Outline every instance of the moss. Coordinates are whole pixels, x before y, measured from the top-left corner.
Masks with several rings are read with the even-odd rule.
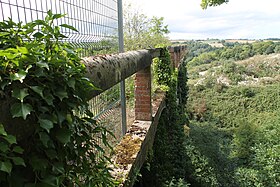
[[[126,135],[123,139],[121,143],[118,146],[117,145],[115,150],[116,154],[116,163],[124,167],[130,164],[132,164],[136,157],[141,145],[142,141],[139,137],[134,137],[130,135]]]

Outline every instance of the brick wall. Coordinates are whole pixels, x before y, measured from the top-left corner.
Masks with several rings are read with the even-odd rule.
[[[135,78],[135,120],[151,121],[152,119],[152,115],[151,96],[151,70],[150,66],[138,72],[137,71]]]

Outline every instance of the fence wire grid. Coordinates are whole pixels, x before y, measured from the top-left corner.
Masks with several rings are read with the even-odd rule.
[[[61,28],[62,33],[68,37],[65,41],[69,42],[85,50],[83,50],[82,56],[86,56],[96,54],[101,50],[106,50],[110,52],[116,52],[118,44],[117,42],[118,36],[118,21],[117,0],[84,0],[80,1],[74,0],[0,0],[0,20],[6,20],[9,18],[16,22],[20,22],[27,23],[39,19],[44,19],[49,9],[54,13],[67,14],[64,18],[58,20],[56,24],[62,24],[62,23],[71,25],[76,28],[79,32],[72,31],[65,28]]]
[[[62,41],[64,42],[68,42],[76,47],[81,49],[81,56],[87,56],[99,54],[106,54],[118,52],[118,4],[117,0],[0,0],[0,21],[6,20],[10,18],[15,22],[21,22],[26,23],[40,19],[44,19],[47,14],[47,11],[51,10],[55,14],[65,14],[66,16],[58,20],[55,24],[67,24],[76,28],[80,32],[77,32],[61,27],[61,32],[68,37]],[[107,127],[107,129],[114,133],[117,138],[112,140],[113,146],[121,137],[121,119],[120,96],[120,85],[117,85],[89,101],[90,109],[95,116],[94,119],[101,124]]]

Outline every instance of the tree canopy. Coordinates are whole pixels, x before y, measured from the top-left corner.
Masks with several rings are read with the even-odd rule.
[[[134,50],[146,48],[151,48],[155,47],[159,45],[170,45],[170,43],[166,35],[169,33],[168,26],[164,24],[164,18],[162,17],[155,17],[149,18],[144,14],[135,9],[130,5],[129,5],[125,7],[124,16],[124,36],[125,50]]]
[[[225,3],[226,3],[230,0],[202,0],[201,2],[201,6],[203,9],[207,9],[208,6],[217,6],[222,4]]]

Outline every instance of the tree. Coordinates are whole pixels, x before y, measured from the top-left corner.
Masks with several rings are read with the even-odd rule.
[[[158,45],[170,45],[170,41],[168,39],[166,35],[167,34],[169,33],[168,26],[164,24],[164,18],[162,17],[159,18],[157,17],[148,18],[146,15],[136,10],[130,5],[129,5],[125,7],[124,16],[124,38],[125,50],[135,50],[139,49],[152,48],[157,46]]]
[[[216,6],[220,5],[224,3],[226,3],[230,0],[202,0],[201,2],[201,6],[204,10],[205,9],[209,6]]]

